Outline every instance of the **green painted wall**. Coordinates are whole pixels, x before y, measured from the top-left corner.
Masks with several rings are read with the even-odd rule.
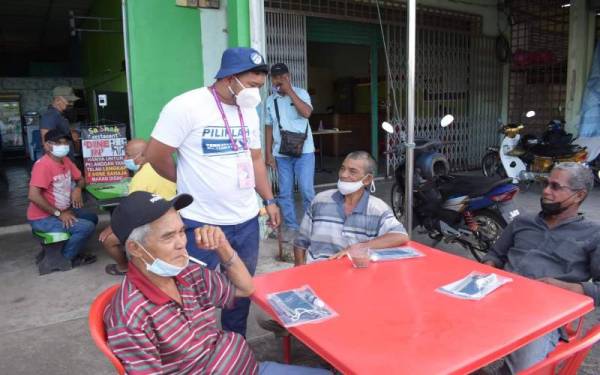
[[[93,90],[105,90],[127,92],[126,75],[124,69],[124,46],[122,33],[105,33],[87,32],[81,34],[82,72],[90,113],[93,117]],[[90,10],[89,16],[103,17],[121,19],[121,0],[96,0]],[[121,21],[110,22],[104,21],[104,27],[109,29],[122,30],[122,25]],[[96,28],[97,24],[93,22],[86,22],[83,27]]]
[[[128,29],[130,76],[133,101],[133,109],[134,133],[136,137],[148,138],[157,120],[162,107],[172,98],[184,92],[203,86],[202,52],[199,10],[192,8],[177,7],[174,0],[126,0]]]
[[[249,0],[228,0],[227,5],[228,36],[228,41],[229,47],[250,47],[250,27],[249,4]]]

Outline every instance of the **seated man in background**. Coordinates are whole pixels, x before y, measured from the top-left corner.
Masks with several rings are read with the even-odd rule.
[[[71,136],[57,129],[52,129],[45,133],[44,144],[45,155],[34,164],[31,174],[28,196],[30,202],[27,212],[27,217],[33,231],[48,232],[68,232],[71,236],[66,242],[62,250],[63,256],[71,261],[73,267],[96,262],[96,256],[83,254],[82,250],[85,243],[95,230],[98,220],[97,215],[83,210],[82,190],[85,186],[85,181],[80,171],[67,156],[69,153]]]
[[[594,299],[596,306],[600,305],[600,225],[585,219],[579,211],[580,206],[593,187],[594,181],[591,169],[582,164],[571,162],[556,164],[549,177],[541,197],[541,212],[536,215],[519,215],[508,225],[483,261],[486,264],[554,285],[578,293],[588,295]],[[562,331],[557,330],[511,353],[505,360],[505,367],[493,372],[502,374],[519,372],[544,359],[556,347]]]
[[[132,139],[127,144],[125,151],[125,158],[124,162],[127,169],[134,173],[129,186],[129,192],[140,191],[145,191],[156,194],[166,199],[172,199],[176,194],[176,184],[164,178],[155,172],[150,163],[147,162],[144,153],[147,143],[144,139]],[[127,271],[127,261],[124,250],[118,239],[113,233],[111,227],[107,226],[99,235],[99,240],[109,255],[114,259],[116,263],[108,264],[105,268],[106,273],[113,275],[124,275]]]
[[[363,247],[374,249],[397,247],[408,241],[407,233],[401,223],[397,220],[389,206],[379,198],[373,196],[369,193],[374,191],[374,175],[376,171],[376,163],[369,153],[362,151],[357,151],[347,155],[340,168],[339,173],[338,188],[325,191],[316,195],[309,209],[305,214],[300,227],[299,233],[294,242],[294,250],[295,266],[318,260],[343,257],[352,247]]]
[[[270,362],[258,364],[244,337],[237,333],[217,328],[215,309],[233,305],[235,297],[247,297],[255,291],[252,276],[219,227],[205,226],[195,229],[195,239],[198,247],[216,252],[224,273],[189,263],[185,226],[177,211],[191,204],[193,199],[190,195],[182,194],[169,201],[146,192],[133,192],[113,212],[111,227],[130,256],[129,271],[105,313],[104,318],[109,346],[123,364],[127,374],[172,373],[209,374],[327,374],[324,370],[282,365]]]

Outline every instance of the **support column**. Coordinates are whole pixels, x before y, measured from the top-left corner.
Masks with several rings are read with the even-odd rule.
[[[588,76],[590,64],[590,59],[593,54],[593,48],[589,48],[590,43],[589,38],[594,38],[593,31],[590,36],[590,23],[594,23],[593,17],[588,10],[586,0],[570,0],[569,32],[568,63],[565,111],[566,131],[577,135],[580,118],[580,113],[583,95]]]
[[[227,10],[228,4],[227,0],[221,0],[221,8],[217,9],[200,9],[200,20],[202,45],[203,63],[202,68],[203,70],[204,84],[209,86],[214,81],[214,77],[220,67],[221,58],[223,51],[228,47],[229,39],[229,35],[227,29],[228,18]]]
[[[378,51],[377,44],[375,43],[370,46],[370,79],[371,83],[370,87],[371,107],[371,153],[375,160],[379,160],[378,145],[378,70]]]

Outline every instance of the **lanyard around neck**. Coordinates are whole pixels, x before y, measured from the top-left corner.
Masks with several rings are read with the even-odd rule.
[[[232,131],[222,105],[221,101],[217,95],[216,90],[214,86],[212,86],[210,91],[211,91],[215,100],[217,106],[222,117],[226,131],[228,136],[233,150],[238,152],[238,147],[234,138],[232,134]],[[246,150],[248,149],[248,145],[244,122],[242,114],[240,107],[237,104],[236,106],[238,113],[240,124],[243,141],[243,149]]]

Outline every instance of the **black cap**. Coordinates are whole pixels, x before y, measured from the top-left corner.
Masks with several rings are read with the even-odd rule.
[[[46,133],[44,138],[44,142],[55,142],[62,138],[69,139],[67,140],[72,140],[72,138],[70,134],[65,133],[58,129],[51,129]]]
[[[289,70],[287,66],[283,63],[276,63],[271,66],[271,71],[270,71],[272,76],[275,76],[284,74],[289,73]]]
[[[142,191],[137,191],[132,193],[121,201],[119,205],[114,211],[111,218],[111,228],[121,243],[123,245],[131,233],[136,228],[148,224],[162,217],[169,209],[173,208],[179,210],[187,206],[193,202],[193,197],[188,194],[181,194],[168,201],[157,195]]]

